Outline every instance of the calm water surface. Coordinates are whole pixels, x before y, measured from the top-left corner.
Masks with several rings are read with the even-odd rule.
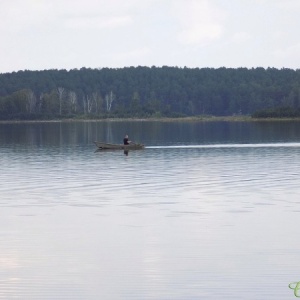
[[[221,123],[143,122],[84,122],[58,123],[0,124],[0,299],[257,299],[295,299],[294,291],[288,288],[290,282],[300,281],[300,242],[298,232],[300,225],[300,123]],[[97,151],[92,141],[97,140],[119,143],[127,132],[132,140],[147,144],[146,150],[130,151],[127,155],[120,151]]]

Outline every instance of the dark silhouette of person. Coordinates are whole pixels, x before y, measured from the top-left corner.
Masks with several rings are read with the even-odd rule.
[[[129,142],[129,138],[128,135],[125,135],[124,139],[123,140],[124,145],[128,145],[132,142],[130,140]]]

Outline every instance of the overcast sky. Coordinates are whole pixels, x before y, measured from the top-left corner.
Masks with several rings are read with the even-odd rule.
[[[71,69],[84,67],[91,68],[120,68],[128,66],[168,66],[209,68],[230,67],[262,67],[289,68],[296,69],[300,68],[300,0],[96,0],[0,0],[0,73],[22,70]]]

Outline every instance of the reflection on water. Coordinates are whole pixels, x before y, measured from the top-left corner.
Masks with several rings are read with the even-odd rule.
[[[85,123],[19,124],[0,126],[0,196],[0,299],[20,298],[25,299],[275,299],[292,299],[293,295],[288,284],[300,280],[295,264],[300,258],[300,246],[295,229],[299,227],[300,139],[297,123],[279,125],[261,124],[227,124],[149,123]],[[125,127],[134,139],[145,142],[148,148],[137,151],[97,151],[92,143],[96,139],[118,143],[123,136]]]
[[[112,122],[67,122],[63,123],[59,122],[50,123],[30,123],[25,126],[21,124],[0,124],[0,141],[2,145],[12,145],[16,148],[20,146],[25,147],[57,146],[74,145],[85,145],[96,140],[120,144],[123,140],[124,132],[130,133],[130,139],[136,142],[141,142],[148,146],[161,146],[215,144],[242,144],[299,142],[300,138],[300,122],[193,122],[126,122],[114,121]]]

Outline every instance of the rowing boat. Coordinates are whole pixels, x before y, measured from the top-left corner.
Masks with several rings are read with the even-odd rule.
[[[132,143],[127,145],[119,144],[111,144],[102,142],[94,141],[95,145],[101,150],[137,150],[144,149],[145,146],[142,144],[136,143]]]
[[[143,149],[145,146],[142,144],[136,143],[132,143],[127,145],[119,144],[112,144],[101,142],[96,141],[94,142],[97,147],[102,150],[136,150]]]

